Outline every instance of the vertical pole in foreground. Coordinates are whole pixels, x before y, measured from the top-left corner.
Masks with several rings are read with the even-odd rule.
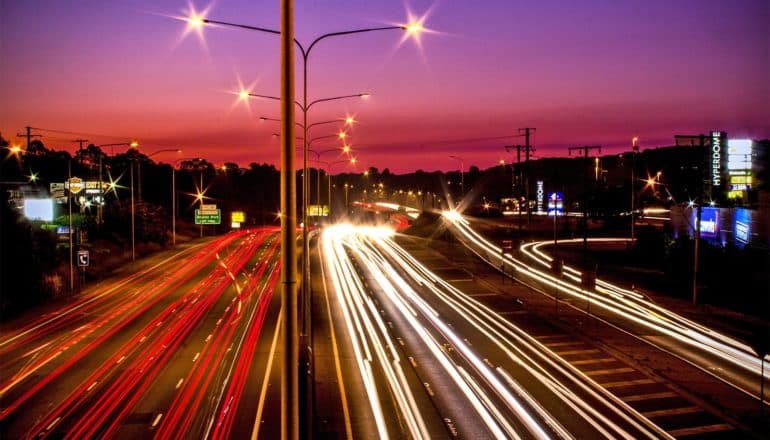
[[[176,245],[176,200],[175,177],[175,170],[173,162],[172,165],[172,190],[171,194],[172,198],[172,244],[174,248]]]
[[[72,202],[71,181],[72,177],[71,168],[71,159],[68,163],[68,185],[70,185],[68,188],[68,212],[69,252],[69,271],[70,293],[74,292],[74,279],[73,246],[73,235],[72,212]]]
[[[295,240],[296,206],[296,188],[294,158],[295,154],[294,145],[295,138],[294,133],[294,71],[293,0],[281,0],[281,153],[281,259],[282,307],[283,311],[281,321],[282,331],[283,367],[281,382],[281,437],[285,440],[298,440],[299,434],[298,375],[298,349],[296,281],[296,244]]]
[[[130,185],[131,217],[131,248],[132,262],[135,261],[135,214],[134,191],[134,175],[133,171],[134,167],[134,161],[135,160],[131,159],[130,166]]]

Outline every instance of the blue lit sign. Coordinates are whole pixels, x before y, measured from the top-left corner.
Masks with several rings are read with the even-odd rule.
[[[736,208],[734,214],[734,230],[735,244],[739,247],[743,247],[750,242],[751,230],[751,214],[748,209]]]
[[[555,216],[553,215],[562,216],[563,214],[563,197],[562,193],[558,192],[553,192],[548,194],[548,208],[547,215],[550,216]]]
[[[700,234],[702,238],[711,239],[713,240],[717,238],[719,234],[719,208],[707,207],[702,208],[700,227]],[[692,225],[696,225],[696,210],[693,209]]]

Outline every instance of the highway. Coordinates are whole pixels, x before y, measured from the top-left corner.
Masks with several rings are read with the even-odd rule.
[[[263,424],[260,419],[278,406],[279,388],[269,386],[277,369],[272,367],[280,306],[278,295],[273,295],[279,273],[277,228],[263,228],[233,233],[154,259],[149,266],[137,272],[87,289],[78,299],[17,330],[0,334],[0,430],[5,438],[134,438],[151,435],[156,438],[177,438],[187,436],[216,438],[251,437],[262,432],[268,438],[279,432],[279,420]]]
[[[338,225],[325,229],[321,242],[324,270],[329,281],[329,290],[344,318],[334,323],[337,337],[345,338],[354,355],[340,363],[347,383],[360,383],[365,391],[369,429],[379,438],[446,438],[671,438],[667,433],[523,330],[435,275],[392,240],[393,231],[383,228]],[[350,398],[355,399],[361,393],[350,392]]]
[[[505,267],[506,273],[516,279],[562,299],[573,301],[575,306],[597,318],[609,323],[668,353],[673,354],[758,399],[761,385],[760,376],[762,369],[761,360],[756,352],[748,345],[697,323],[650,301],[641,294],[597,278],[595,289],[591,290],[581,287],[581,272],[565,264],[562,276],[550,272],[551,258],[543,252],[542,248],[551,242],[537,242],[525,244],[521,249],[522,258],[515,258],[476,232],[458,212],[445,211],[443,215],[445,223],[462,244],[495,268]],[[765,383],[770,377],[770,373],[764,369]],[[615,241],[619,239],[591,239]]]

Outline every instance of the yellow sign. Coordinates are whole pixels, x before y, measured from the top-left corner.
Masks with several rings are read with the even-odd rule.
[[[318,217],[323,216],[329,216],[329,209],[328,205],[307,205],[307,216],[314,216]]]
[[[68,182],[68,186],[70,191],[70,193],[75,194],[79,193],[83,188],[84,186],[83,180],[77,177],[71,177]]]
[[[245,213],[241,211],[235,211],[231,212],[231,221],[235,223],[244,223],[245,221]]]

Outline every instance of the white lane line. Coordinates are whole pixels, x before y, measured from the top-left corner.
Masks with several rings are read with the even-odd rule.
[[[274,333],[267,364],[266,367],[259,399],[257,411],[254,422],[251,437],[252,440],[256,440],[258,437],[259,429],[261,425],[262,413],[263,413],[266,394],[269,381],[269,376],[272,368],[272,364],[282,323],[281,319],[283,312],[282,306],[278,314],[278,318]]]

